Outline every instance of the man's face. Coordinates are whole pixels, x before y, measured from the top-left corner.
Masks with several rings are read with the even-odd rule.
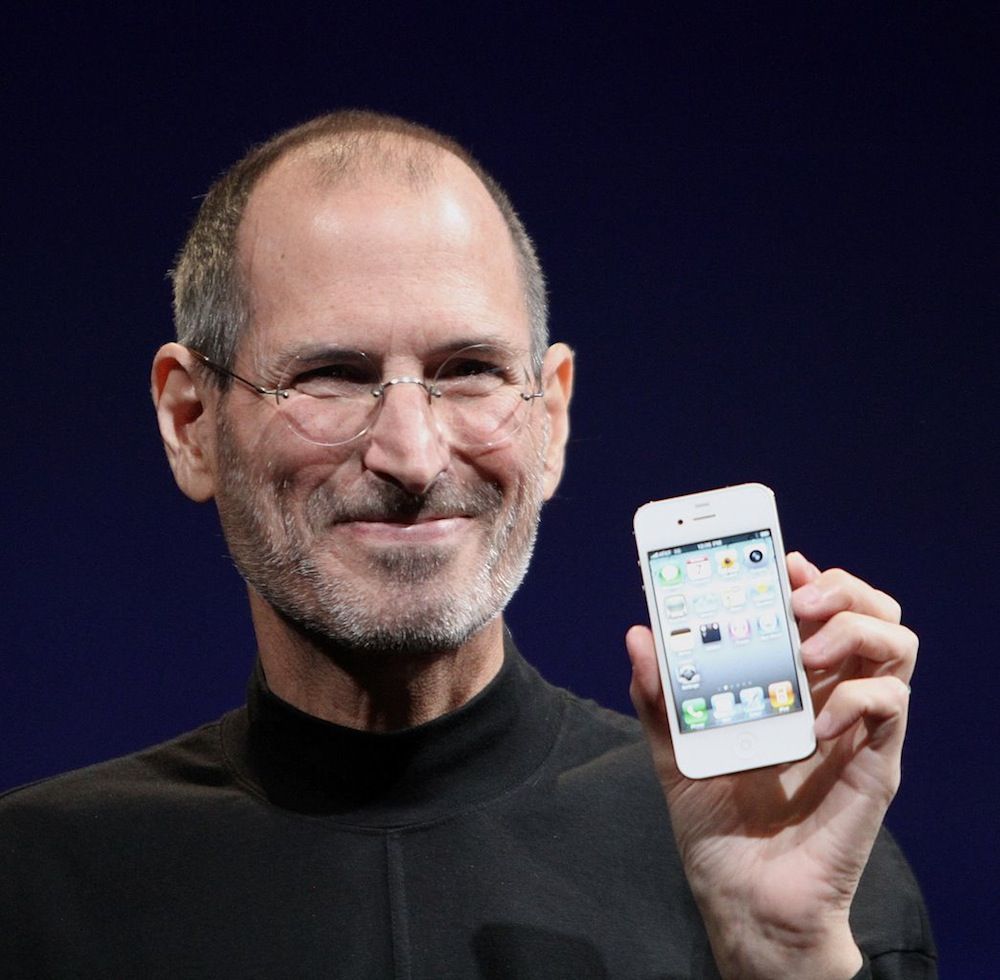
[[[388,388],[375,425],[361,438],[336,447],[313,445],[289,431],[274,403],[236,385],[219,407],[217,502],[231,552],[246,580],[284,617],[314,633],[357,648],[426,651],[459,646],[502,609],[525,574],[542,501],[547,428],[543,405],[532,406],[525,425],[506,443],[478,453],[457,448],[438,427],[424,391],[415,384]],[[252,326],[238,353],[236,372],[271,384],[290,355],[321,344],[366,351],[384,377],[422,377],[449,345],[487,341],[527,353],[530,331],[513,245],[500,215],[479,182],[458,160],[444,155],[436,182],[417,192],[393,177],[364,176],[323,187],[302,162],[282,161],[255,189],[240,231],[240,252],[252,310]]]

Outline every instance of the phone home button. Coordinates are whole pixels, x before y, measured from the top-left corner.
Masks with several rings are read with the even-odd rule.
[[[735,736],[733,743],[734,752],[739,759],[748,759],[753,755],[755,746],[755,737],[751,734],[746,732],[742,732]]]

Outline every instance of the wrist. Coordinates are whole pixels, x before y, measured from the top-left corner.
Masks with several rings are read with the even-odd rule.
[[[808,977],[812,980],[852,980],[864,965],[864,959],[846,922],[806,931],[755,919],[741,910],[732,915],[704,916],[713,954],[721,976],[727,980],[749,980],[753,978]]]

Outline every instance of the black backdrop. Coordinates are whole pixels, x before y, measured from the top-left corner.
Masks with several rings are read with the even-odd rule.
[[[0,663],[0,787],[135,749],[214,716],[239,700],[254,650],[242,593],[211,512],[181,499],[163,462],[146,393],[149,357],[171,331],[165,271],[207,184],[254,141],[323,110],[355,104],[408,115],[458,137],[506,184],[538,243],[551,283],[554,334],[578,349],[578,391],[567,479],[545,514],[536,562],[508,617],[525,651],[551,679],[628,711],[622,632],[644,615],[629,526],[634,507],[647,499],[753,479],[776,487],[788,543],[822,565],[843,565],[896,594],[923,640],[901,791],[888,817],[926,888],[948,975],[985,975],[996,951],[996,694],[994,669],[997,307],[995,262],[997,21],[988,4],[717,6],[695,16],[641,3],[565,15],[554,7],[395,5],[273,12],[271,6],[174,4],[101,11],[96,5],[33,6],[7,18],[4,45],[4,405],[6,626]]]

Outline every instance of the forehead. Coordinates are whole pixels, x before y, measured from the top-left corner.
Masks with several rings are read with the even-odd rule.
[[[281,160],[261,181],[251,196],[238,236],[238,255],[252,313],[247,341],[258,356],[285,349],[334,343],[383,353],[416,353],[461,339],[491,338],[526,351],[530,343],[529,319],[515,249],[507,226],[484,186],[463,162],[439,150],[429,177],[414,182],[383,168],[358,169],[333,179],[318,172],[314,162],[300,156]]]

